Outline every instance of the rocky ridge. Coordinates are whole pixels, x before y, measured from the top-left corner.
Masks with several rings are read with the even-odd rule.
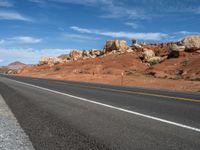
[[[200,45],[199,47],[200,40],[200,36],[189,36],[178,42],[170,42],[166,43],[152,44],[138,43],[136,39],[132,39],[132,43],[131,46],[128,46],[127,42],[123,40],[108,40],[105,44],[104,48],[101,50],[94,49],[90,50],[73,50],[68,54],[64,54],[57,57],[42,57],[38,64],[33,67],[23,69],[21,74],[33,74],[36,76],[39,74],[43,74],[43,76],[59,76],[63,78],[69,75],[100,75],[121,75],[122,71],[127,76],[143,75],[141,76],[160,78],[179,80],[179,79],[200,81]]]
[[[146,63],[150,65],[157,64],[162,62],[167,59],[173,58],[177,58],[184,52],[193,52],[198,51],[199,53],[200,47],[200,36],[190,36],[186,37],[182,40],[178,42],[173,42],[157,44],[138,44],[136,39],[132,39],[132,44],[129,48],[126,41],[122,40],[108,40],[105,45],[103,50],[91,49],[93,50],[82,50],[84,51],[76,50],[72,50],[69,54],[65,54],[57,57],[41,57],[39,61],[39,65],[43,65],[46,64],[50,66],[53,66],[60,63],[63,64],[68,63],[66,62],[76,61],[80,59],[87,59],[99,57],[104,57],[111,54],[120,54],[128,52],[136,52],[143,63]]]

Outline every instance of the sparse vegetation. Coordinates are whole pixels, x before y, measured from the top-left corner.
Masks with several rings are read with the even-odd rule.
[[[154,60],[150,61],[149,63],[151,66],[159,63],[158,61]]]
[[[200,77],[196,77],[198,78],[191,79],[191,81],[200,81]]]
[[[58,67],[55,67],[54,71],[59,71],[61,68],[57,66]]]
[[[130,70],[125,71],[125,73],[127,76],[134,75],[136,74],[136,70],[132,69]]]
[[[185,60],[181,62],[182,66],[187,66],[188,62],[188,60]]]
[[[155,51],[155,55],[158,56],[160,55],[160,51],[162,51],[158,48],[156,48]]]

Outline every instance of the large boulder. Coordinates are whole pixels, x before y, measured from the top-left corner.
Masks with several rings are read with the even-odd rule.
[[[169,58],[173,57],[174,58],[178,58],[180,54],[181,51],[182,53],[185,49],[185,46],[181,46],[180,44],[180,46],[174,43],[173,43],[169,46],[168,51],[168,56]]]
[[[74,61],[79,59],[83,57],[83,52],[78,50],[72,50],[69,54],[69,55],[72,61],[73,59]]]
[[[103,51],[95,49],[93,49],[89,51],[89,54],[94,58],[102,55],[103,53]]]
[[[66,61],[66,62],[71,60],[71,58],[69,54],[63,54],[59,56],[58,57],[58,58],[63,60]]]
[[[88,51],[86,50],[83,51],[82,54],[83,59],[94,58],[98,57],[102,55],[103,55],[103,51],[102,50],[92,49]]]
[[[129,48],[126,41],[122,40],[108,40],[106,43],[104,50],[105,48],[105,52],[111,52],[115,50],[124,52],[125,51]]]
[[[162,57],[158,56],[155,56],[155,52],[154,51],[150,49],[144,48],[143,51],[142,55],[140,57],[143,61],[144,62],[149,63],[151,65],[157,64],[163,61],[168,57],[166,56]]]
[[[137,50],[135,51],[142,50],[142,47],[139,43],[138,45],[137,39],[134,39],[133,37],[132,41],[132,45],[131,46],[132,50]]]
[[[146,62],[147,61],[151,58],[156,56],[155,55],[155,54],[153,50],[144,48],[143,51],[142,56],[141,54],[141,59]]]
[[[184,46],[185,46],[185,50],[188,51],[195,51],[200,49],[200,35],[196,36],[188,36],[186,37],[181,41]]]
[[[152,57],[146,60],[146,62],[150,64],[151,65],[157,64],[160,63],[166,59],[167,59],[167,56],[162,57],[158,56],[154,56],[156,57]]]
[[[90,51],[84,50],[83,49],[82,55],[83,59],[87,59],[92,57],[91,56],[89,52]]]

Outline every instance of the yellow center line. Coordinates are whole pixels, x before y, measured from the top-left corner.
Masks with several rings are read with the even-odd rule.
[[[150,93],[142,92],[137,92],[131,91],[121,90],[113,89],[98,87],[92,86],[80,85],[76,85],[68,83],[64,83],[64,84],[68,84],[69,85],[81,87],[93,89],[97,89],[105,91],[119,92],[121,93],[134,94],[141,95],[150,96],[164,98],[172,99],[176,100],[185,101],[189,101],[193,102],[200,103],[200,99],[194,99],[190,98],[178,97],[163,95]],[[60,82],[58,83],[62,83],[64,82]]]

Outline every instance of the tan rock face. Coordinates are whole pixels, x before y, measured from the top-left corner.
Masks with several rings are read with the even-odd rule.
[[[126,41],[122,40],[109,40],[106,42],[105,49],[106,54],[108,52],[112,52],[114,50],[121,51],[125,51],[129,48]]]
[[[66,61],[70,61],[71,59],[69,54],[64,54],[57,57],[59,58]]]
[[[71,51],[69,55],[72,60],[77,60],[81,58],[82,58],[83,55],[82,54],[83,52],[78,50],[74,50],[72,51]]]
[[[100,50],[93,49],[89,51],[89,54],[94,57],[97,57],[103,54],[104,53]]]
[[[165,56],[163,57],[157,56],[153,57],[152,57],[147,60],[147,62],[151,64],[152,65],[157,64],[165,60],[166,59],[168,58]]]
[[[82,53],[82,55],[83,59],[94,58],[95,58],[104,54],[105,53],[101,50],[100,50],[93,49],[88,51],[84,50]]]
[[[40,65],[47,64],[50,66],[54,66],[55,64],[62,63],[65,61],[57,57],[41,57],[39,61],[39,63]]]
[[[151,65],[157,64],[165,60],[166,58],[167,60],[167,56],[162,57],[158,56],[156,56],[154,51],[153,50],[144,48],[141,58],[143,61],[144,62],[149,63]]]
[[[185,47],[186,51],[195,51],[200,49],[200,35],[196,36],[191,36],[185,37],[182,41],[182,43]]]
[[[184,51],[184,49],[181,49],[177,44],[173,43],[170,47],[169,45],[168,54],[169,59],[170,58],[173,57],[174,58],[178,58],[180,54],[180,51]]]
[[[83,59],[87,59],[91,57],[90,53],[89,52],[89,51],[84,50],[82,53]]]
[[[155,54],[153,50],[149,49],[147,49],[145,48],[142,54],[143,60],[146,61],[153,57],[155,57]]]

